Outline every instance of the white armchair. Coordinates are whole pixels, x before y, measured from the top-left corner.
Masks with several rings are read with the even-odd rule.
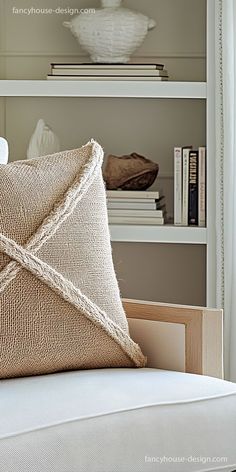
[[[87,371],[77,371],[40,376],[6,380],[0,381],[0,470],[6,472],[137,472],[153,471],[158,472],[224,471],[231,472],[236,469],[236,384],[221,380],[222,374],[222,311],[126,300],[124,305],[128,315],[132,334],[142,345],[144,352],[148,353],[151,366],[143,369],[102,369]],[[180,372],[160,369],[162,363],[168,362],[168,368],[176,368],[176,360],[183,363]],[[158,342],[153,337],[165,339],[167,356],[166,362]],[[175,325],[182,325],[183,331],[173,331]],[[163,331],[163,323],[168,327]],[[184,340],[184,348],[180,346]]]
[[[31,377],[4,380],[0,380],[0,472],[191,472],[218,471],[231,472],[236,470],[236,384],[223,381],[222,328],[222,314],[220,310],[124,300],[124,306],[128,317],[131,334],[148,356],[148,367],[141,369],[103,369],[67,372]]]

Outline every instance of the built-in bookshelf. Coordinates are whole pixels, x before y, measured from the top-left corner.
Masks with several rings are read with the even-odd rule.
[[[72,147],[90,137],[90,132],[85,131],[92,109],[101,116],[111,112],[110,100],[115,100],[113,108],[115,112],[113,120],[116,125],[109,136],[105,129],[106,123],[102,126],[102,119],[93,126],[93,133],[96,140],[98,135],[112,153],[111,140],[117,144],[117,154],[125,151],[122,147],[122,142],[134,146],[130,150],[144,152],[149,151],[148,157],[161,161],[160,183],[168,181],[169,187],[174,188],[173,161],[173,145],[178,143],[177,139],[180,135],[179,145],[183,146],[187,142],[189,133],[194,146],[207,144],[207,227],[180,227],[168,224],[163,226],[115,224],[110,225],[111,238],[113,242],[200,245],[206,249],[206,304],[215,306],[215,242],[214,219],[214,86],[213,77],[214,37],[213,32],[214,0],[192,0],[186,4],[186,0],[181,0],[180,8],[187,10],[198,19],[199,25],[204,13],[207,18],[207,61],[203,51],[204,37],[193,38],[192,53],[177,51],[173,53],[167,51],[157,52],[154,37],[147,41],[141,53],[158,57],[172,73],[168,82],[143,81],[87,81],[45,80],[51,62],[60,62],[81,60],[82,55],[76,52],[78,47],[71,37],[69,45],[71,52],[49,52],[46,47],[45,38],[41,38],[41,47],[36,50],[36,39],[32,37],[32,48],[28,42],[28,49],[24,32],[22,43],[26,49],[22,52],[18,50],[7,52],[1,49],[7,48],[7,41],[2,40],[0,47],[0,115],[0,133],[9,139],[14,154],[19,150],[17,158],[21,158],[32,130],[32,121],[42,114],[46,103],[45,114],[51,125],[55,122],[57,134],[62,134],[64,141],[64,147]],[[164,0],[155,1],[151,0],[147,4],[147,14],[153,9],[158,13],[162,11],[164,19],[167,7]],[[141,137],[139,123],[145,122],[150,119],[150,130],[144,129]],[[79,110],[83,107],[89,109],[83,124]],[[130,125],[130,136],[137,136],[137,149],[128,136],[128,121]],[[156,144],[153,124],[155,119],[160,131]],[[144,116],[138,117],[138,103],[142,103]],[[68,113],[72,113],[71,130],[68,129]],[[67,116],[64,128],[60,117],[63,112]],[[129,115],[131,100],[134,108],[133,116]],[[21,61],[24,61],[25,74],[20,67]],[[17,24],[15,18],[9,20],[13,26]],[[26,114],[23,120],[19,120],[24,109]],[[205,64],[207,69],[207,80],[204,80]],[[7,2],[4,0],[1,7],[7,9]],[[26,24],[26,18],[22,18],[20,25]],[[43,19],[34,18],[35,25]],[[155,115],[154,108],[159,112],[159,117]],[[78,111],[78,124],[76,129],[77,111],[76,106]],[[162,33],[170,35],[170,29]],[[165,37],[167,46],[170,37]],[[115,133],[120,133],[119,142]],[[208,14],[203,11],[207,5]],[[174,0],[172,8],[177,8]],[[150,118],[146,113],[150,108]],[[155,146],[158,151],[155,158]],[[183,130],[180,134],[181,121]],[[80,132],[80,139],[75,140]],[[56,39],[54,46],[56,51]],[[135,127],[138,131],[135,135]]]

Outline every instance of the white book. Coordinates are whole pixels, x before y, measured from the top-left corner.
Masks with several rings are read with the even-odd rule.
[[[121,69],[126,70],[133,70],[137,69],[150,70],[164,70],[164,64],[148,63],[143,63],[135,61],[135,62],[127,64],[107,64],[85,63],[51,63],[52,70],[59,69],[68,69],[68,70],[72,69],[81,70],[85,69],[94,70],[104,70],[108,69],[119,70]],[[147,59],[145,57],[145,62]]]
[[[183,226],[188,226],[188,206],[189,188],[189,152],[191,149],[190,147],[188,148],[183,148],[183,153],[182,157],[183,161],[182,166],[183,164],[183,172],[182,191],[182,222]]]
[[[120,69],[110,69],[108,68],[99,70],[97,69],[83,69],[79,70],[75,68],[68,69],[64,68],[57,68],[52,70],[52,76],[78,76],[76,77],[85,76],[95,76],[99,77],[106,76],[145,76],[152,77],[152,76],[168,77],[168,73],[167,70],[159,70],[155,69],[151,70],[137,69],[132,70]]]
[[[177,225],[181,225],[182,223],[182,148],[180,147],[175,147],[174,150],[174,224]]]
[[[161,210],[135,210],[125,209],[121,210],[113,209],[108,209],[108,216],[115,217],[132,217],[151,218],[149,217],[156,218],[163,218],[163,211]]]
[[[157,204],[154,200],[153,202],[148,200],[146,202],[144,201],[140,202],[132,201],[133,202],[127,201],[112,201],[108,200],[108,204],[107,202],[108,209],[116,209],[123,210],[121,209],[132,210],[156,210],[157,208]]]
[[[50,74],[48,75],[47,76],[47,80],[64,80],[85,81],[119,81],[117,80],[124,81],[134,81],[132,80],[139,81],[168,81],[168,77],[152,76],[148,77],[148,76],[111,76],[80,76],[72,75],[74,76],[64,75],[57,76],[55,75]]]
[[[122,201],[129,199],[131,201],[135,200],[136,201],[140,200],[145,201],[148,199],[154,200],[159,200],[160,196],[160,195],[159,191],[152,191],[144,190],[146,191],[130,190],[107,190],[106,192],[108,200],[109,199],[122,199]]]
[[[161,202],[163,205],[163,198],[165,197],[158,198],[160,199],[150,198],[109,198],[108,196],[108,202],[113,203],[120,203],[128,205],[129,204],[136,203],[134,204],[140,203],[140,204],[144,203],[146,205],[152,203],[150,204],[160,205]]]
[[[115,224],[134,225],[156,225],[154,226],[164,225],[164,218],[153,218],[125,217],[115,217],[111,216],[113,217],[109,217],[109,224]]]
[[[198,225],[202,227],[206,227],[206,148],[204,147],[199,147],[199,165],[198,172],[199,170],[198,179]]]

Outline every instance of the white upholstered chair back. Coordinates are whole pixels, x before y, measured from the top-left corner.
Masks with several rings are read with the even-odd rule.
[[[0,137],[0,164],[7,164],[8,160],[9,151],[8,147],[8,143],[5,138]]]

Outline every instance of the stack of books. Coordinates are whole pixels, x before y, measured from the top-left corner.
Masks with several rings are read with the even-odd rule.
[[[174,224],[179,225],[186,226],[190,225],[204,227],[206,226],[206,147],[199,147],[196,151],[190,146],[185,147],[175,147],[174,150]]]
[[[141,64],[136,63],[122,64],[103,64],[81,63],[51,63],[51,72],[47,77],[48,80],[123,80],[156,81],[164,81],[168,80],[168,73],[163,64],[150,63],[150,64],[145,63]]]
[[[145,225],[164,225],[165,209],[163,197],[160,197],[159,191],[135,191],[113,190],[107,190],[108,208],[108,218],[110,224]]]

